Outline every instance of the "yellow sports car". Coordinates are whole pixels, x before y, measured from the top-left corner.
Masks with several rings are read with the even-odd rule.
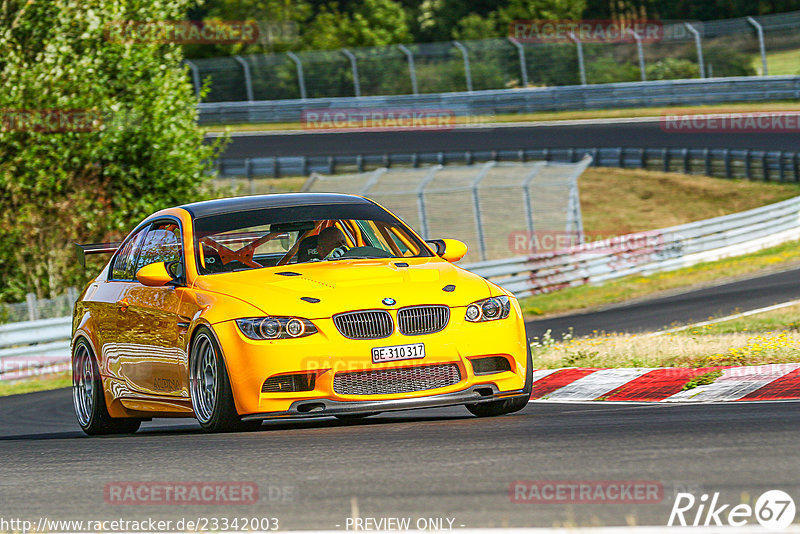
[[[136,432],[141,422],[156,417],[195,417],[206,431],[257,429],[263,419],[321,417],[357,418],[385,411],[461,404],[477,416],[501,415],[523,409],[533,388],[531,355],[518,302],[509,292],[450,263],[463,258],[467,246],[455,240],[424,241],[397,217],[371,200],[350,195],[297,193],[212,200],[163,210],[148,217],[121,243],[79,245],[80,254],[113,253],[111,260],[80,296],[74,308],[72,350],[74,408],[81,427],[88,434]]]

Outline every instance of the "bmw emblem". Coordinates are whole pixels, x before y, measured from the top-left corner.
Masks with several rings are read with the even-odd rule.
[[[382,303],[387,306],[392,306],[396,304],[396,301],[392,298],[387,298],[389,297],[382,299]]]

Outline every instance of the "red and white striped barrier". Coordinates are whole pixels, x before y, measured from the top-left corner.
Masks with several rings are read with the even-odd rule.
[[[619,369],[577,368],[538,370],[534,372],[532,400],[567,401],[591,401],[696,402],[800,399],[800,363],[787,363],[756,366],[689,368],[623,368]],[[711,383],[684,390],[683,386],[693,378],[714,371],[721,371],[722,375]]]

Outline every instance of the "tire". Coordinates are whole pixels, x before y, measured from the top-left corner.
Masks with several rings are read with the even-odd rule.
[[[250,431],[260,428],[262,421],[243,421],[237,412],[226,368],[221,350],[214,336],[207,327],[200,327],[192,339],[189,362],[190,394],[195,415],[200,425],[205,431],[213,433],[222,432]]]
[[[136,418],[114,418],[109,415],[98,365],[94,354],[88,342],[80,337],[75,343],[72,358],[73,396],[73,403],[76,416],[81,429],[88,435],[129,434],[135,433],[139,428],[142,421]]]
[[[495,401],[465,405],[469,412],[478,417],[490,417],[509,414],[522,410],[528,403],[531,397],[533,382],[533,372],[532,353],[528,341],[526,368],[526,378],[523,389],[524,396],[517,397]]]

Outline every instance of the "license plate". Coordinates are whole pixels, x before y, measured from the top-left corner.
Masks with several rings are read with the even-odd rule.
[[[413,344],[383,347],[376,347],[372,349],[372,359],[373,363],[378,363],[402,360],[421,359],[425,357],[425,350],[424,343],[417,343]]]

